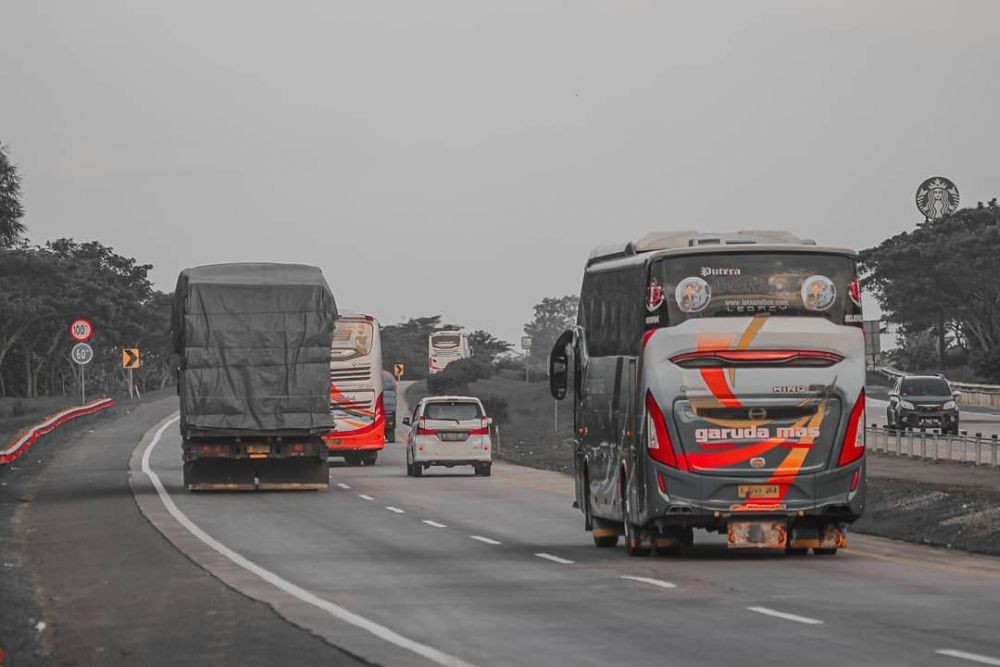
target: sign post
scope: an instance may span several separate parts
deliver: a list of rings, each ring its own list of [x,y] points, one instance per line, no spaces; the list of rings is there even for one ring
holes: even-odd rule
[[[525,354],[524,358],[525,368],[525,380],[527,384],[529,381],[529,368],[528,357],[532,344],[532,336],[521,336],[521,346]]]
[[[80,366],[81,390],[81,405],[86,404],[85,377],[85,368],[93,359],[94,354],[91,346],[84,342],[79,342],[71,349],[71,357],[74,362]]]
[[[138,348],[124,348],[122,351],[122,368],[128,369],[128,378],[130,399],[135,398],[138,392],[134,385],[133,374],[133,369],[140,367],[140,352]]]

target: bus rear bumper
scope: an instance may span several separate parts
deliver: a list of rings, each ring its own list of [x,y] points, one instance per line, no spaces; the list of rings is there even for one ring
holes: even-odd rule
[[[791,526],[809,526],[842,525],[854,522],[863,514],[865,502],[865,464],[863,459],[845,467],[795,478],[781,498],[742,499],[738,492],[741,486],[767,484],[767,479],[734,478],[685,472],[657,465],[647,483],[646,502],[639,517],[640,525],[664,528],[703,528],[724,531],[729,521],[766,517],[773,520],[785,520]],[[665,493],[659,490],[657,474],[661,476],[665,487]],[[858,482],[852,491],[855,474]]]
[[[341,456],[346,454],[377,451],[384,449],[384,429],[377,429],[359,436],[331,434],[323,438],[326,443],[330,456]]]

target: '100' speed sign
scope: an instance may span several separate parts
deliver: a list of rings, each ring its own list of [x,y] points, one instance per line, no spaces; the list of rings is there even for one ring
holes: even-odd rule
[[[78,343],[89,341],[93,337],[94,331],[92,323],[88,320],[83,318],[78,318],[71,323],[69,331],[71,338]]]

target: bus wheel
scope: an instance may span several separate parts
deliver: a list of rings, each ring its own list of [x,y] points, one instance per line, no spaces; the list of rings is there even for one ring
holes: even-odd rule
[[[645,557],[650,555],[652,547],[643,545],[640,540],[641,536],[639,529],[630,522],[630,506],[627,492],[623,492],[622,504],[623,510],[623,521],[625,537],[625,544],[626,550],[629,556],[638,557]]]
[[[835,555],[838,551],[838,547],[831,547],[827,548],[814,548],[812,552],[816,555],[830,556]]]
[[[366,465],[368,466],[375,465],[378,457],[378,452],[370,452],[362,455],[361,460],[362,465]]]
[[[358,466],[362,463],[360,455],[354,454],[349,454],[344,456],[345,463],[349,466]]]

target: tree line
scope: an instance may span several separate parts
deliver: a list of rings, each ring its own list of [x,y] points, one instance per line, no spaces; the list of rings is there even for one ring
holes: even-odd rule
[[[1000,227],[1000,205],[995,198],[985,204],[959,210],[948,216],[918,225],[915,229],[896,235],[861,253],[861,265],[865,275],[863,285],[870,290],[883,308],[885,319],[898,325],[899,348],[892,353],[892,362],[907,371],[956,371],[965,369],[973,378],[988,382],[1000,382]]]
[[[80,368],[69,358],[73,342],[67,330],[72,320],[82,316],[94,323],[94,359],[85,372],[89,394],[111,393],[125,386],[125,372],[121,367],[121,348],[139,347],[142,355],[142,365],[135,373],[136,384],[145,389],[160,388],[174,381],[169,335],[172,297],[154,289],[148,276],[152,266],[121,255],[96,241],[86,242],[62,239],[31,245],[25,233],[19,176],[6,148],[0,143],[0,396],[36,397],[44,395],[74,395],[79,392]]]

